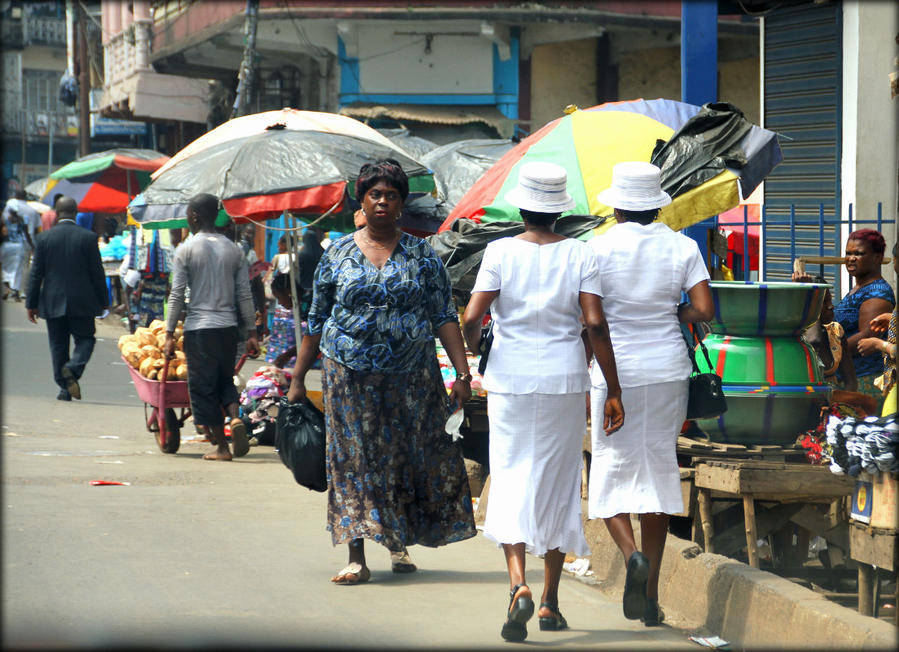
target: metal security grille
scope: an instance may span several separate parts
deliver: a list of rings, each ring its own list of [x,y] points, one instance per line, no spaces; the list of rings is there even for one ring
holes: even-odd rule
[[[765,181],[764,254],[763,272],[766,280],[790,279],[793,256],[840,255],[840,159],[842,12],[839,2],[809,3],[767,13],[764,24],[764,127],[779,133],[784,160]],[[835,296],[840,296],[838,265],[825,266],[824,274],[827,281],[836,285]]]

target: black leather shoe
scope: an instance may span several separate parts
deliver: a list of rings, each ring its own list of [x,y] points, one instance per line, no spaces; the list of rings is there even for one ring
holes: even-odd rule
[[[81,397],[80,387],[72,372],[69,368],[64,366],[60,372],[62,377],[66,383],[66,389],[73,399],[74,398],[80,401]]]
[[[649,561],[640,551],[635,551],[628,560],[626,577],[623,598],[623,611],[626,618],[633,620],[638,620],[643,616],[646,608],[646,588],[649,571]]]
[[[58,394],[56,398],[61,401],[72,401],[71,397],[69,393],[66,389],[61,389]]]

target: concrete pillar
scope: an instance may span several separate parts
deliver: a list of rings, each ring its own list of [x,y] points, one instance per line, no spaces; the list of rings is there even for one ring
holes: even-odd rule
[[[717,22],[718,12],[716,0],[681,0],[681,100],[686,103],[700,105],[717,100]],[[684,234],[696,240],[704,260],[708,261],[708,251],[707,238],[708,231],[713,225],[713,220],[706,220],[683,230]]]
[[[135,30],[135,64],[137,69],[142,70],[149,69],[150,39],[152,24],[152,20],[150,16],[150,9],[148,0],[134,0],[133,5],[133,11]]]
[[[116,4],[118,4],[120,8],[121,24],[121,31],[127,31],[133,22],[133,15],[131,9],[131,3],[127,0],[122,0]]]
[[[896,171],[899,167],[899,98],[891,100],[888,72],[893,69],[899,48],[895,38],[899,30],[899,5],[892,2],[843,2],[842,7],[843,16],[842,71],[841,205],[842,220],[848,218],[849,203],[853,205],[853,220],[877,219],[878,202],[881,206],[882,222],[880,229],[887,243],[887,257],[897,238],[896,224],[898,195]],[[882,269],[883,276],[896,290],[896,280],[891,268],[885,265]],[[852,228],[877,228],[877,224],[863,223]],[[849,229],[844,228],[843,245]],[[849,281],[843,268],[844,284]]]
[[[108,22],[109,36],[110,40],[114,36],[121,32],[122,28],[120,2],[117,0],[106,0],[103,10],[104,17],[107,17]]]

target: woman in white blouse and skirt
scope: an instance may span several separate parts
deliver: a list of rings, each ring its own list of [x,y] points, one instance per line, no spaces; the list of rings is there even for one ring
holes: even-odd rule
[[[659,209],[672,201],[660,188],[660,168],[645,162],[626,162],[614,166],[612,186],[599,194],[598,201],[613,208],[618,224],[588,243],[595,253],[602,281],[604,309],[611,333],[624,405],[628,415],[627,423],[615,437],[607,437],[595,421],[592,428],[592,459],[589,482],[589,518],[603,518],[611,535],[623,554],[627,569],[623,601],[624,615],[630,619],[642,619],[647,627],[660,624],[662,616],[658,606],[659,571],[667,533],[669,514],[683,511],[679,472],[676,456],[676,440],[686,416],[688,381],[691,371],[688,349],[678,324],[711,320],[715,309],[708,282],[709,275],[695,241],[656,221]],[[601,372],[594,368],[592,375],[591,409],[601,409],[609,390]],[[629,514],[639,514],[642,552],[637,548]],[[689,303],[679,304],[683,291],[689,296]]]
[[[534,603],[525,579],[525,552],[544,556],[545,584],[538,613],[541,630],[559,630],[568,626],[558,607],[558,587],[566,551],[581,557],[589,554],[582,526],[580,491],[581,448],[586,426],[585,396],[589,383],[581,320],[609,389],[598,419],[608,434],[618,429],[625,418],[618,396],[615,362],[600,299],[602,291],[595,258],[585,243],[553,233],[553,223],[575,204],[566,191],[567,174],[562,167],[549,163],[529,163],[522,165],[517,186],[505,196],[508,202],[520,209],[525,231],[517,236],[496,240],[487,245],[463,320],[468,347],[476,354],[481,324],[488,307],[494,321],[494,338],[482,384],[488,390],[490,489],[484,534],[503,547],[510,580],[510,603],[501,634],[505,640],[520,641],[527,637],[526,621],[533,615]]]

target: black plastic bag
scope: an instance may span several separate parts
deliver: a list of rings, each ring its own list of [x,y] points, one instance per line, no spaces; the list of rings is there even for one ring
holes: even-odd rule
[[[325,424],[324,415],[307,398],[304,402],[290,403],[284,396],[279,405],[275,443],[280,459],[292,472],[297,483],[314,491],[323,492],[327,490],[327,481],[325,459]]]
[[[482,327],[481,334],[478,346],[478,351],[480,355],[480,359],[478,367],[478,373],[483,376],[485,372],[491,348],[494,340],[493,327],[494,323],[492,318],[487,326]]]

